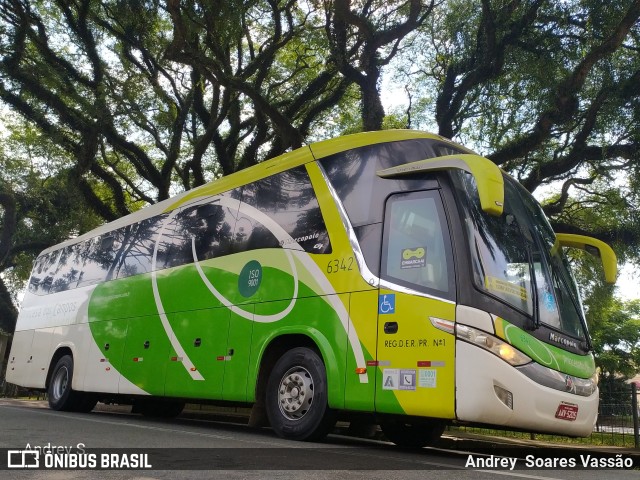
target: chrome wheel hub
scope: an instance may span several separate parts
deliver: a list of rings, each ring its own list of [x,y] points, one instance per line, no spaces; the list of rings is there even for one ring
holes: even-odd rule
[[[67,388],[69,377],[69,373],[67,367],[62,367],[57,371],[53,380],[52,381],[52,395],[56,401],[62,397]]]
[[[313,379],[308,371],[304,367],[297,366],[288,370],[283,376],[280,382],[278,390],[278,403],[281,413],[287,418],[291,420],[298,420],[304,416],[309,410],[312,404],[314,395],[314,388]]]

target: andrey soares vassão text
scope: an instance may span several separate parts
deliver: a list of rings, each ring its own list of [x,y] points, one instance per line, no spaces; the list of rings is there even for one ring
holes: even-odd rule
[[[609,456],[595,456],[587,454],[580,454],[575,457],[537,457],[534,455],[527,455],[521,463],[525,468],[574,468],[578,467],[587,468],[614,468],[625,469],[634,467],[634,460],[630,457],[625,457],[621,454],[617,454]],[[493,469],[505,469],[514,470],[519,459],[514,457],[486,456],[479,456],[469,455],[465,464],[466,468]]]

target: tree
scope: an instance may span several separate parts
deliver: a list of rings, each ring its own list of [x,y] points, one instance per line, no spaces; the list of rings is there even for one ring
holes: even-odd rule
[[[127,195],[148,202],[152,202],[168,197],[175,173],[187,163],[181,150],[185,123],[195,86],[187,72],[169,69],[157,61],[166,44],[161,35],[162,18],[151,11],[159,6],[153,2],[106,2],[102,4],[88,0],[73,2],[26,2],[15,0],[3,2],[0,11],[3,30],[0,93],[0,98],[36,126],[52,141],[77,161],[69,172],[85,198],[85,202],[105,219],[111,220],[128,213]],[[113,200],[105,203],[91,188],[91,179],[98,179],[110,188]],[[147,182],[147,188],[139,186],[139,178]]]
[[[81,193],[80,205],[85,205],[104,220],[112,220],[142,206],[167,198],[172,189],[189,189],[217,176],[229,174],[297,146],[325,121],[321,116],[338,105],[354,101],[344,94],[350,83],[338,75],[335,66],[325,62],[326,44],[318,10],[301,8],[294,2],[271,1],[199,3],[110,1],[97,3],[89,0],[43,2],[39,1],[3,0],[0,4],[0,99],[29,122],[58,155],[71,161],[42,183],[63,182],[65,191]],[[8,184],[0,199],[3,210],[3,254],[17,249],[18,200],[26,190]],[[54,194],[30,187],[29,192],[46,196]],[[62,237],[51,234],[46,244],[56,243]],[[5,269],[14,262],[7,257]]]
[[[195,97],[194,116],[209,135],[224,175],[251,165],[264,158],[278,155],[290,148],[298,148],[310,134],[315,123],[343,101],[350,81],[339,76],[335,65],[326,60],[326,42],[318,25],[320,11],[311,4],[300,5],[296,1],[210,2],[183,3],[172,0],[167,2],[167,9],[173,23],[172,41],[167,50],[167,57],[190,68],[202,82],[202,91]],[[209,103],[204,100],[211,91],[214,95]]]
[[[547,2],[540,0],[484,1],[453,0],[431,17],[419,39],[423,54],[421,58],[405,61],[406,81],[418,82],[418,91],[430,94],[416,104],[432,108],[439,133],[479,147],[488,158],[518,178],[530,192],[551,186],[560,193],[544,206],[558,231],[589,234],[608,241],[628,245],[627,253],[639,256],[640,226],[636,215],[632,219],[627,213],[637,208],[640,137],[640,74],[639,37],[640,0],[611,4],[599,2]],[[575,214],[575,208],[599,208],[607,204],[607,215],[595,224],[584,224]]]
[[[54,145],[29,124],[14,118],[12,122],[4,122],[11,132],[0,145],[0,160],[3,167],[0,171],[0,306],[0,328],[12,333],[17,315],[15,294],[21,290],[25,279],[29,276],[33,261],[39,252],[50,245],[93,228],[102,220],[90,210],[77,190],[72,171],[73,163],[58,146]],[[95,191],[100,192],[99,186],[95,186]]]
[[[601,370],[601,377],[604,383],[608,380],[614,383],[616,378],[630,379],[640,370],[640,300],[624,302],[606,294],[593,296],[590,300],[588,306],[588,314],[591,318],[596,317],[600,320],[592,323],[590,332],[592,336],[595,349],[594,353],[597,364]]]
[[[389,64],[398,52],[405,37],[424,23],[434,8],[434,2],[424,3],[419,0],[411,0],[404,2],[377,1],[355,2],[348,0],[325,0],[326,30],[331,50],[332,60],[345,78],[358,85],[361,97],[361,108],[362,130],[373,131],[382,129],[385,114],[380,95],[379,86],[383,67]]]
[[[0,0],[0,100],[21,116],[66,163],[43,183],[58,181],[81,196],[81,203],[102,219],[111,220],[180,191],[249,166],[311,141],[339,133],[403,125],[434,130],[479,150],[545,200],[544,208],[558,231],[589,234],[613,243],[623,260],[640,260],[640,217],[631,213],[640,209],[640,44],[640,0],[618,2],[525,0],[376,1],[336,0],[297,2],[290,0],[236,0],[219,2],[165,0],[64,0]],[[400,107],[407,114],[385,117],[380,82],[385,71],[406,89],[410,102]],[[15,245],[14,213],[20,219],[20,193],[5,185],[1,192],[4,249]]]

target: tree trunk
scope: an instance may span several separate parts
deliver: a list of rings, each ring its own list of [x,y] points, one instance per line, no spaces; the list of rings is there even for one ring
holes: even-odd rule
[[[381,100],[377,85],[378,81],[379,73],[370,71],[360,84],[362,99],[362,119],[364,131],[376,131],[381,130],[385,113]]]
[[[12,334],[15,329],[18,312],[14,305],[10,294],[2,278],[0,276],[0,329]]]

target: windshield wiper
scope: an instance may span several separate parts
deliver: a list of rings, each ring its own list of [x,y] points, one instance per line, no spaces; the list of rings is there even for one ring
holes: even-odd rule
[[[532,297],[532,324],[530,330],[537,330],[540,326],[540,319],[537,282],[534,264],[534,258],[532,246],[535,242],[532,233],[528,228],[524,228],[518,221],[514,215],[511,214],[506,216],[507,225],[514,228],[514,230],[524,238],[525,248],[527,257],[527,261],[529,269],[531,293]]]
[[[534,241],[531,238],[531,243],[525,234],[525,242],[531,282],[532,295],[533,321],[532,330],[537,330],[540,326],[539,299],[537,282],[532,248],[530,244]]]

